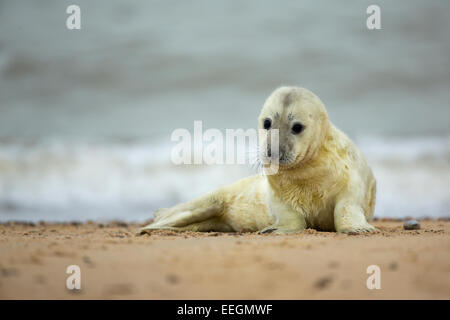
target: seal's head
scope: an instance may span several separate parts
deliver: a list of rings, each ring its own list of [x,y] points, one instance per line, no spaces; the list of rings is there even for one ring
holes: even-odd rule
[[[294,168],[309,161],[315,157],[326,136],[330,126],[327,113],[323,104],[317,96],[310,91],[304,88],[294,87],[280,87],[271,94],[266,101],[263,107],[258,120],[259,136],[259,144],[260,148],[259,155],[263,162],[274,161],[278,161],[280,168],[288,169]],[[275,146],[278,139],[278,148]]]

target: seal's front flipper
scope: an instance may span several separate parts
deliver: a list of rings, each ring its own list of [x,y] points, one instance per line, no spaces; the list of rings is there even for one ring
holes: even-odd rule
[[[343,199],[337,203],[334,214],[335,228],[337,232],[350,234],[359,233],[366,233],[377,232],[380,231],[368,223],[363,210],[360,206],[356,204],[350,199]]]
[[[269,226],[265,228],[260,231],[261,234],[269,233],[274,234],[287,234],[298,233],[302,231],[306,228],[306,223],[304,217],[297,213],[295,213],[290,216],[286,214],[274,224]]]
[[[304,230],[305,228],[302,227],[298,228],[293,228],[277,226],[270,226],[266,228],[265,228],[259,232],[262,234],[269,233],[273,234],[277,234],[281,235],[288,234],[298,233]]]
[[[276,230],[278,229],[274,226],[270,226],[268,227],[267,227],[260,231],[259,233],[263,234],[267,233],[271,233],[275,231]]]
[[[298,233],[304,230],[307,226],[304,213],[294,210],[288,205],[280,201],[276,198],[272,196],[271,201],[272,210],[271,212],[275,219],[275,222],[260,231],[261,234],[267,233],[278,234],[287,234]]]

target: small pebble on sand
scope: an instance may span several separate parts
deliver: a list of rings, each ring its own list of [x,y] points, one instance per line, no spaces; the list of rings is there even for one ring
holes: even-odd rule
[[[406,221],[405,221],[403,226],[405,230],[416,230],[420,229],[420,225],[418,221],[416,220],[408,220]]]

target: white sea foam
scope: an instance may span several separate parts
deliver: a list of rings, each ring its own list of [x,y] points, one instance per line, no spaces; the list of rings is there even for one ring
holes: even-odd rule
[[[15,141],[0,143],[0,220],[52,220],[56,221],[79,220],[108,220],[112,219],[133,220],[143,220],[151,217],[155,208],[171,206],[178,202],[187,200],[253,173],[246,165],[174,166],[170,160],[171,145],[158,146],[146,141],[124,143],[102,142],[83,143],[50,141],[29,143]],[[376,215],[391,217],[418,217],[429,216],[433,217],[450,216],[450,137],[439,138],[401,139],[358,139],[357,143],[364,152],[374,171],[378,184]]]
[[[377,199],[376,216],[403,217],[407,216],[418,217],[437,217],[450,216],[450,136],[446,137],[404,138],[376,139],[359,139],[358,143],[371,164],[373,170],[377,180]]]
[[[57,220],[110,219],[114,218],[128,220],[150,218],[153,210],[159,207],[173,205],[177,202],[187,200],[220,185],[227,183],[249,173],[249,169],[244,166],[174,166],[170,160],[171,146],[157,146],[144,142],[123,144],[111,143],[66,143],[51,141],[30,144],[16,142],[0,144],[0,220],[37,220],[44,219]]]

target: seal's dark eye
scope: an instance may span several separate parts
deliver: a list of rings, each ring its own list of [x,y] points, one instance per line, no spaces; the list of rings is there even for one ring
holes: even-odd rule
[[[271,124],[272,124],[270,119],[265,119],[263,124],[264,128],[264,129],[269,130],[271,128]]]
[[[299,123],[295,123],[292,128],[292,133],[295,134],[299,134],[302,130],[303,132],[304,127],[303,125]]]

